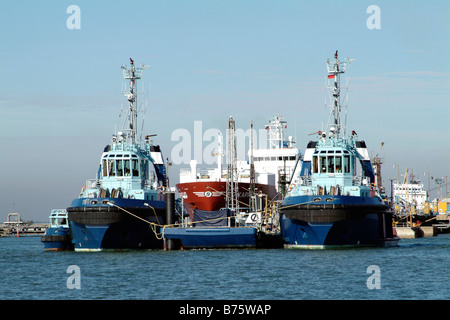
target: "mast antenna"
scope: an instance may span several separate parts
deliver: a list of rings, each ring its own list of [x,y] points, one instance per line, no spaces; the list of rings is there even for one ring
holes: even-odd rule
[[[130,68],[122,65],[123,78],[130,80],[129,85],[129,91],[124,93],[129,103],[128,116],[128,128],[123,127],[127,134],[127,139],[130,143],[134,143],[136,141],[137,131],[137,94],[137,80],[141,79],[143,71],[149,66],[142,65],[137,68],[134,64],[134,60],[130,57]]]
[[[346,72],[347,63],[351,63],[355,60],[347,57],[345,61],[341,62],[338,57],[338,51],[337,49],[334,55],[335,60],[333,64],[330,64],[330,59],[327,60],[328,82],[327,88],[331,90],[331,95],[332,95],[330,108],[332,108],[329,119],[327,127],[327,133],[331,136],[338,138],[340,138],[342,133],[345,135],[345,127],[343,127],[341,119],[341,112],[343,106],[341,102],[341,94],[340,75]]]

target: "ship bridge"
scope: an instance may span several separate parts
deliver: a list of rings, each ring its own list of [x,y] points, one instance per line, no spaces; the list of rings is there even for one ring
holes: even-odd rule
[[[355,158],[349,150],[341,147],[333,147],[329,148],[319,148],[315,150],[312,156],[312,166],[311,187],[317,190],[317,194],[342,194],[344,186],[353,186],[355,183],[354,178],[356,174],[356,163]]]
[[[164,166],[159,146],[155,146],[146,144],[145,148],[124,148],[121,144],[115,145],[113,138],[113,146],[106,146],[102,155],[98,172],[97,179],[88,179],[80,194],[81,198],[93,198],[97,197],[104,198],[110,197],[115,198],[124,198],[154,200],[159,192],[159,186],[163,185],[165,172],[161,170],[154,172],[150,170],[152,163],[156,170]]]
[[[143,190],[149,191],[157,189],[158,185],[155,175],[150,175],[150,157],[143,155],[139,152],[127,151],[110,151],[108,152],[104,152],[101,159],[101,166],[99,170],[101,173],[99,180],[101,185],[101,189],[110,191],[112,197],[120,197],[143,198]],[[113,190],[124,193],[121,195],[112,194]],[[102,196],[108,196],[107,192]]]
[[[364,150],[360,150],[360,144],[356,140],[353,148],[349,140],[343,145],[330,140],[324,141],[320,141],[312,151],[307,160],[310,161],[311,165],[307,164],[306,171],[302,170],[302,174],[300,181],[300,188],[296,191],[300,194],[333,195],[370,196],[370,183],[372,182],[370,174],[366,169]],[[361,167],[357,166],[359,162]]]
[[[140,171],[145,172],[144,168],[146,165],[145,160],[139,158],[135,153],[125,152],[110,152],[104,154],[102,158],[102,175],[104,179],[110,177],[140,177]]]

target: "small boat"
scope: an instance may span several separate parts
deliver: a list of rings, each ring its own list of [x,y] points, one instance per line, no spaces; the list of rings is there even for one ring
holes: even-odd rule
[[[293,179],[289,192],[280,206],[281,231],[286,248],[306,248],[311,249],[336,248],[354,246],[386,246],[397,245],[399,238],[394,235],[392,225],[393,215],[375,187],[375,177],[366,144],[363,140],[359,140],[355,130],[348,135],[345,124],[341,120],[340,76],[345,72],[347,62],[340,62],[336,51],[334,64],[327,63],[329,86],[331,90],[331,113],[326,132],[318,131],[318,140],[309,142],[303,159],[301,174]]]
[[[58,251],[73,250],[73,246],[72,241],[68,219],[68,212],[64,209],[53,209],[50,214],[49,219],[49,227],[46,229],[45,234],[41,237],[41,241],[44,245],[44,251]]]
[[[255,248],[282,248],[281,237],[279,233],[271,233],[266,230],[262,230],[261,212],[247,213],[242,213],[235,216],[231,210],[227,209],[223,209],[213,212],[194,209],[194,222],[184,225],[168,226],[162,230],[162,236],[166,242],[169,240],[175,241],[174,246],[177,249],[232,249]]]
[[[225,209],[214,211],[206,211],[195,209],[193,223],[186,226],[182,225],[177,227],[164,228],[161,235],[166,239],[179,241],[178,245],[185,249],[192,249],[233,248],[243,248],[256,246],[256,233],[257,229],[252,227],[235,227],[233,222],[231,210]]]

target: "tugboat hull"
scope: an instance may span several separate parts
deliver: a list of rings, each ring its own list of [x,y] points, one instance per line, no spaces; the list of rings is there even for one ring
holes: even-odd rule
[[[68,208],[69,218],[73,241],[75,251],[92,251],[115,250],[138,249],[159,249],[163,248],[163,241],[159,237],[159,226],[165,223],[164,217],[165,207],[165,202],[157,202],[149,204],[151,207],[144,206],[143,201],[137,200],[99,198],[101,199],[90,199],[89,204],[93,201],[102,204],[97,206],[73,206],[78,203],[72,203],[72,207]],[[108,200],[117,205],[115,206],[107,205]]]
[[[333,200],[327,202],[325,198],[314,197],[318,202],[306,196],[295,199],[299,205],[281,207],[281,229],[286,248],[295,248],[316,249],[361,246],[384,246],[395,244],[395,238],[392,232],[392,215],[383,204],[376,204],[377,199],[373,198],[351,197],[325,197]],[[309,204],[299,204],[305,202]]]

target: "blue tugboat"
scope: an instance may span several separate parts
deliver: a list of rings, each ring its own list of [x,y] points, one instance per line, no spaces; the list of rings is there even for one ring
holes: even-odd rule
[[[46,230],[44,235],[41,237],[41,241],[44,245],[44,251],[58,251],[73,250],[72,239],[69,226],[67,210],[63,209],[53,209],[49,217],[49,226]]]
[[[326,132],[316,132],[319,136],[318,141],[310,141],[304,156],[300,175],[291,182],[291,189],[280,206],[281,232],[286,248],[330,248],[354,246],[380,246],[397,245],[399,238],[393,235],[392,222],[392,213],[373,186],[374,180],[374,174],[365,142],[358,139],[356,132],[352,131],[351,135],[347,135],[345,125],[341,121],[340,75],[345,72],[347,63],[352,61],[340,62],[336,50],[334,65],[327,61],[329,88],[331,92],[331,112]]]
[[[124,93],[129,103],[128,112],[123,129],[113,136],[111,145],[107,145],[102,154],[96,179],[87,180],[78,198],[74,200],[69,208],[67,208],[75,251],[98,251],[110,249],[145,249],[162,248],[164,242],[159,237],[159,226],[164,224],[166,207],[164,190],[167,182],[166,173],[163,157],[159,146],[152,145],[150,141],[150,135],[145,136],[145,142],[139,137],[137,129],[137,81],[141,78],[144,66],[135,67],[134,61],[130,58],[131,68],[122,66],[124,78],[129,80],[129,92]]]

